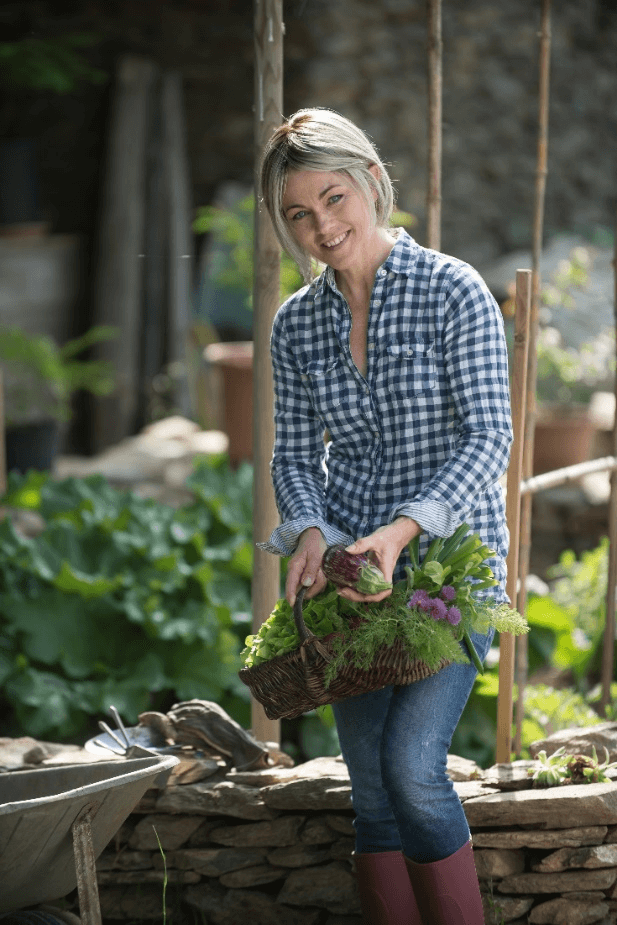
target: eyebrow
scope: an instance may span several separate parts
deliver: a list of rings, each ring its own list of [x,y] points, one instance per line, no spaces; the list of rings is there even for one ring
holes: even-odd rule
[[[339,183],[333,183],[324,189],[319,195],[320,199],[324,197],[328,192],[339,185]],[[285,213],[294,208],[305,208],[300,204],[293,204],[284,208]]]

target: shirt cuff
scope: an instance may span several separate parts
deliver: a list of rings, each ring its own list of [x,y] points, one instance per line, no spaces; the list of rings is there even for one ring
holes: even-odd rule
[[[424,501],[404,503],[397,506],[392,514],[391,521],[400,516],[408,516],[417,522],[428,535],[443,537],[449,537],[462,522],[450,507],[442,502],[431,500]]]
[[[301,533],[310,527],[317,527],[321,532],[328,546],[338,544],[351,545],[354,541],[353,537],[327,524],[323,521],[312,518],[306,517],[285,522],[275,529],[267,542],[257,543],[257,547],[267,552],[284,556],[291,556],[296,548]]]

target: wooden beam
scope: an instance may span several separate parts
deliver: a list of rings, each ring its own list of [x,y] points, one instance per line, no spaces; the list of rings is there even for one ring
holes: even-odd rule
[[[163,73],[162,86],[162,114],[166,180],[169,211],[169,359],[183,367],[185,372],[176,379],[175,402],[181,413],[188,417],[196,417],[196,409],[192,407],[188,379],[189,366],[188,353],[191,318],[190,297],[193,258],[192,211],[181,73],[175,71]]]
[[[273,404],[274,397],[269,345],[273,319],[280,302],[280,248],[265,208],[261,206],[256,195],[253,306],[254,317],[253,430],[254,489],[253,498],[253,534],[255,542],[266,540],[279,521],[270,475],[270,463],[274,440]],[[282,0],[254,0],[255,78],[255,105],[254,122],[255,144],[255,190],[259,188],[258,171],[265,143],[282,120],[283,92],[283,33]],[[257,631],[272,610],[280,591],[280,559],[256,548],[252,589],[253,631]],[[252,733],[260,741],[280,741],[280,722],[267,719],[261,705],[252,700]]]
[[[114,96],[106,159],[101,220],[98,232],[94,298],[94,323],[116,326],[120,333],[116,339],[98,344],[95,351],[98,358],[110,361],[114,364],[117,385],[113,395],[96,399],[93,404],[93,431],[91,436],[95,450],[100,450],[133,433],[139,406],[139,378],[145,198],[145,162],[149,98],[156,71],[155,65],[148,60],[126,55],[120,60]]]
[[[516,594],[517,590],[520,516],[520,488],[523,463],[525,410],[525,395],[527,384],[527,376],[531,290],[531,270],[518,270],[516,278],[516,303],[512,386],[511,391],[513,441],[507,479],[506,516],[511,539],[507,561],[507,581],[506,590],[512,605],[516,608]],[[512,746],[512,719],[515,648],[514,635],[504,632],[500,637],[499,683],[497,711],[496,763],[510,762]]]
[[[442,132],[442,27],[441,0],[427,0],[428,75],[428,178],[427,201],[427,246],[432,249],[439,250],[441,246],[441,216]]]
[[[614,470],[611,475],[611,486],[609,506],[609,554],[606,601],[606,613],[601,675],[601,695],[600,704],[603,709],[611,703],[611,685],[613,678],[614,668],[616,591],[617,587],[617,474]],[[614,275],[614,323],[617,331],[617,232],[615,236],[613,265]],[[614,384],[616,407],[615,416],[613,422],[613,454],[617,457],[617,373]]]

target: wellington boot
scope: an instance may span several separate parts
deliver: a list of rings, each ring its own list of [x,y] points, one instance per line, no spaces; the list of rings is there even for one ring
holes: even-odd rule
[[[435,862],[419,864],[405,858],[413,889],[424,925],[484,925],[483,908],[473,856],[472,843],[468,842],[454,854],[442,860]]]
[[[403,855],[400,851],[354,854],[358,889],[364,925],[423,925],[420,916]]]

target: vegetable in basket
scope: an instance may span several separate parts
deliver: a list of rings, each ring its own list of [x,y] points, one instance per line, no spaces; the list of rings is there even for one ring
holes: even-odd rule
[[[368,668],[383,645],[392,645],[397,637],[402,640],[412,657],[423,661],[434,670],[442,662],[469,662],[460,642],[465,643],[470,658],[479,672],[484,669],[469,635],[473,630],[485,635],[490,628],[519,635],[528,631],[526,620],[506,603],[496,604],[492,598],[476,599],[476,591],[489,589],[498,583],[486,562],[494,553],[477,534],[467,535],[471,527],[463,523],[450,538],[435,538],[423,559],[419,561],[419,541],[416,537],[409,546],[411,565],[406,568],[407,578],[395,585],[391,595],[383,601],[355,603],[341,598],[333,589],[306,602],[302,613],[308,629],[320,638],[328,637],[333,657],[327,668],[326,678],[332,679],[342,667],[350,663],[360,668]],[[242,656],[246,667],[254,667],[276,656],[291,652],[300,645],[291,607],[286,600],[280,600],[257,634],[247,637]],[[335,573],[339,587],[341,577],[351,581],[352,569],[348,564]],[[352,559],[367,558],[345,554]],[[366,566],[356,564],[356,572]]]
[[[375,594],[392,588],[392,583],[387,581],[379,568],[364,554],[354,554],[347,552],[345,546],[340,544],[328,547],[324,554],[321,566],[324,575],[338,587],[348,587],[364,594]]]

